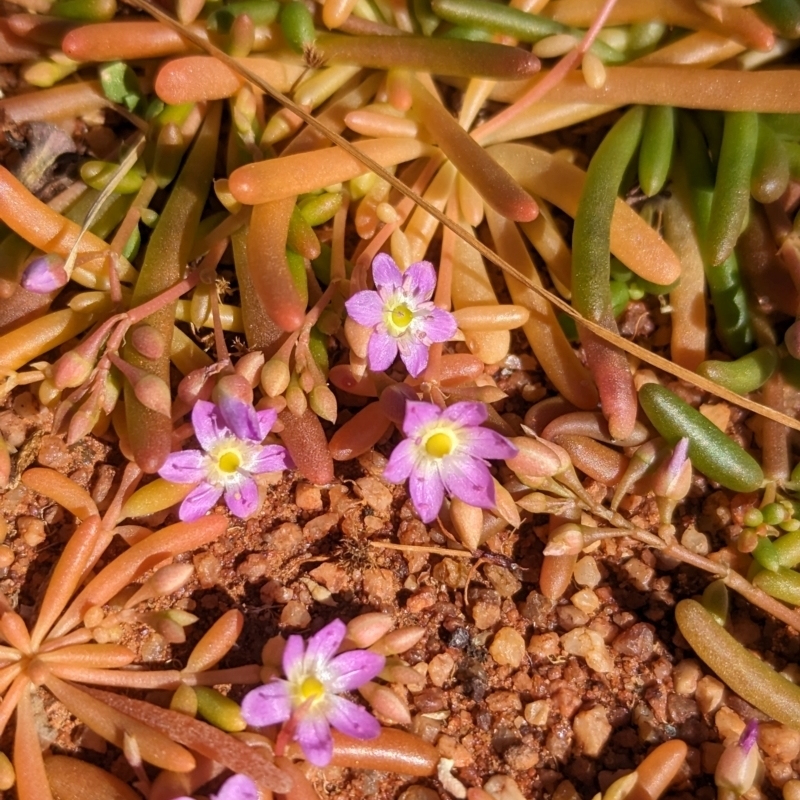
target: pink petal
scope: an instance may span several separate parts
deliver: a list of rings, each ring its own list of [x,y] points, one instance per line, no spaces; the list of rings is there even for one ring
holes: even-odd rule
[[[345,637],[346,631],[346,625],[340,619],[336,619],[321,629],[308,640],[306,651],[306,666],[314,663],[325,664],[333,658]]]
[[[468,401],[461,401],[453,404],[445,409],[442,415],[443,418],[463,426],[479,426],[488,418],[488,412],[484,403]]]
[[[416,436],[422,427],[438,421],[442,415],[442,411],[434,404],[426,402],[409,400],[406,404],[406,408],[405,417],[403,423],[403,432],[407,437],[412,438]]]
[[[203,482],[189,493],[183,500],[179,509],[179,518],[183,521],[193,521],[201,517],[209,511],[215,504],[222,494],[222,488],[213,485],[207,482]]]
[[[261,427],[255,410],[252,405],[232,397],[223,395],[219,401],[218,406],[224,420],[237,438],[254,442],[261,442],[263,438],[261,434]]]
[[[289,693],[288,682],[281,680],[274,680],[247,693],[241,701],[241,711],[243,719],[250,725],[257,727],[262,727],[283,722],[290,718],[292,711],[292,706]]]
[[[424,371],[427,366],[429,358],[429,346],[413,340],[408,337],[404,337],[398,341],[401,359],[412,377],[417,377]]]
[[[462,456],[452,456],[442,461],[441,472],[443,481],[448,494],[478,508],[493,509],[495,504],[495,489],[491,474],[488,468],[481,460],[464,455]]]
[[[382,333],[374,332],[369,339],[367,356],[369,367],[372,371],[377,372],[386,371],[393,363],[398,353],[397,341],[387,333]]]
[[[322,767],[326,766],[331,760],[333,746],[329,724],[325,716],[307,715],[298,721],[295,738],[299,743],[308,761],[315,766]]]
[[[210,796],[212,800],[259,800],[260,795],[257,787],[253,780],[244,774],[234,774],[223,783],[218,793]]]
[[[274,426],[277,419],[277,412],[273,407],[255,412],[258,420],[260,437],[259,441],[261,441],[267,436]]]
[[[335,657],[330,665],[330,672],[337,676],[332,679],[328,688],[334,694],[357,689],[377,676],[385,666],[385,657],[365,650],[352,650]]]
[[[518,453],[518,449],[502,435],[488,428],[481,427],[462,430],[459,434],[459,438],[470,455],[490,459],[509,459]]]
[[[239,481],[235,485],[227,487],[225,491],[225,503],[233,514],[238,517],[244,519],[252,515],[257,509],[259,505],[258,488],[255,482],[251,478],[247,478]]]
[[[333,697],[331,701],[331,707],[327,714],[328,720],[334,728],[349,736],[360,739],[374,739],[380,734],[381,727],[377,720],[364,708],[342,697]]]
[[[388,255],[384,253],[380,253],[373,259],[372,266],[372,270],[373,278],[376,288],[400,288],[403,281],[403,276],[394,260]]]
[[[437,277],[435,269],[433,264],[427,261],[422,261],[410,265],[403,275],[402,287],[404,292],[415,295],[418,301],[426,301],[430,299],[435,289]]]
[[[244,469],[254,474],[281,471],[287,468],[287,452],[284,447],[277,445],[266,445],[260,449],[257,455],[242,465]]]
[[[160,477],[173,483],[184,484],[198,483],[204,480],[208,474],[207,467],[207,456],[201,450],[186,450],[170,454],[158,472]]]
[[[351,298],[346,301],[345,305],[348,315],[358,323],[368,327],[375,327],[383,321],[384,306],[383,302],[379,295],[376,291],[365,290],[356,293]]]
[[[412,501],[422,521],[428,523],[436,519],[444,499],[444,485],[435,465],[420,465],[412,472],[409,482],[409,490]]]
[[[417,447],[411,439],[405,439],[398,444],[392,452],[384,471],[383,476],[386,480],[395,483],[401,483],[408,479],[414,467],[417,451]]]
[[[192,411],[192,423],[196,437],[202,448],[207,451],[222,439],[232,434],[225,422],[218,408],[214,403],[202,400],[197,400]]]
[[[302,673],[305,649],[305,644],[303,638],[298,635],[290,635],[285,645],[282,660],[282,665],[284,673],[290,681],[295,681],[299,673]]]
[[[416,325],[421,328],[427,338],[431,342],[444,342],[449,340],[456,334],[457,328],[457,324],[453,315],[449,312],[437,307],[435,307],[423,316],[419,317]]]

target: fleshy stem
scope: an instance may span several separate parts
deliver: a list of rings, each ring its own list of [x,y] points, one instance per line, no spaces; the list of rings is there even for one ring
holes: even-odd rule
[[[474,130],[471,135],[479,143],[497,129],[510,122],[522,112],[538,101],[560,82],[578,63],[583,56],[589,49],[616,5],[616,0],[606,0],[597,16],[579,44],[562,58],[552,70],[517,101]]]

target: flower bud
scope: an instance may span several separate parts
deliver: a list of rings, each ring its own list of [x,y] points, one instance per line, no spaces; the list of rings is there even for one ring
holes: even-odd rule
[[[369,647],[391,630],[394,623],[391,615],[378,612],[372,612],[363,614],[352,619],[347,625],[347,641],[357,648],[365,649]]]
[[[26,265],[20,280],[20,285],[28,291],[39,294],[44,294],[58,290],[65,286],[69,278],[64,268],[65,260],[60,256],[53,254],[34,258]]]
[[[66,443],[71,446],[90,434],[92,430],[99,421],[101,410],[97,405],[96,398],[90,397],[75,413],[72,417],[68,427]]]
[[[312,411],[321,418],[334,424],[337,417],[337,402],[334,394],[326,385],[318,385],[313,388],[308,396],[308,404]]]
[[[548,542],[543,552],[547,556],[553,556],[576,555],[581,552],[584,546],[584,536],[582,527],[575,523],[565,523],[557,528],[550,534]]]
[[[571,461],[566,451],[558,445],[540,438],[520,437],[514,437],[510,440],[519,450],[518,454],[506,460],[507,465],[516,473],[527,478],[550,477],[559,474],[571,466]]]
[[[8,758],[4,753],[0,753],[0,791],[7,791],[11,789],[15,782],[15,772],[13,766]]]
[[[350,317],[347,317],[344,324],[344,330],[346,339],[354,354],[363,359],[367,359],[367,347],[372,334],[372,329],[358,323]]]
[[[255,387],[258,382],[260,373],[265,362],[264,353],[259,350],[255,350],[244,355],[238,360],[235,366],[235,373],[247,380],[251,387]]]
[[[156,329],[152,326],[147,324],[142,324],[135,327],[130,333],[130,341],[135,350],[143,356],[151,360],[156,360],[162,357],[166,349],[166,343],[163,335]]]
[[[253,390],[248,380],[242,376],[237,374],[228,374],[219,378],[212,392],[212,398],[213,402],[219,405],[223,399],[232,398],[244,403],[250,407],[253,403]]]
[[[188,715],[186,716],[195,717],[197,713],[197,707],[198,705],[197,696],[192,688],[182,683],[175,692],[170,702],[170,709]]]
[[[212,377],[207,368],[203,367],[192,371],[183,377],[178,385],[177,392],[178,399],[189,406],[193,406],[197,400],[209,400],[213,389]]]
[[[380,639],[370,650],[380,655],[390,655],[403,653],[416,645],[422,638],[425,634],[425,628],[417,626],[408,626],[390,632]]]
[[[67,351],[53,365],[51,379],[55,387],[60,390],[79,387],[89,378],[95,364],[76,351]]]
[[[653,482],[653,490],[657,497],[661,497],[676,501],[684,498],[691,487],[692,469],[691,462],[688,457],[689,440],[685,437],[680,439],[673,449],[673,453],[657,468]]]
[[[260,381],[262,389],[268,397],[276,397],[283,394],[288,387],[291,375],[289,368],[285,361],[277,358],[273,358],[265,364],[261,371]]]
[[[759,750],[756,744],[758,732],[758,723],[752,719],[747,725],[738,743],[732,746],[726,747],[719,759],[714,776],[716,786],[721,790],[726,790],[731,793],[733,797],[740,797],[751,789],[756,781],[760,766]]]
[[[134,393],[137,399],[147,408],[167,418],[171,417],[171,411],[172,401],[170,389],[162,379],[155,375],[146,374],[133,384]]]
[[[374,682],[369,682],[361,686],[358,690],[362,697],[367,701],[374,711],[390,723],[404,725],[410,724],[411,716],[407,704],[388,687]]]
[[[305,394],[298,384],[296,379],[292,379],[285,393],[285,396],[288,410],[296,417],[302,417],[305,413],[307,409],[307,399]]]
[[[184,587],[192,577],[194,573],[194,568],[192,564],[177,563],[167,565],[158,570],[148,579],[138,589],[125,604],[125,608],[132,608],[140,602],[168,595]]]
[[[483,510],[467,503],[457,498],[453,498],[450,507],[450,515],[451,521],[461,543],[471,551],[475,551],[480,545],[483,528]]]
[[[215,726],[226,732],[235,732],[244,730],[247,726],[241,715],[241,710],[235,702],[213,688],[199,686],[194,688],[197,699],[197,710],[202,717]]]

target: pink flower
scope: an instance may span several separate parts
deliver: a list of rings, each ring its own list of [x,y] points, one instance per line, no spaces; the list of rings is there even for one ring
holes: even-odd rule
[[[435,267],[428,261],[412,263],[403,274],[392,258],[385,254],[378,254],[373,261],[372,268],[376,291],[367,290],[356,293],[345,304],[349,316],[358,323],[373,329],[369,340],[367,356],[370,370],[383,372],[392,365],[398,353],[412,377],[419,376],[427,366],[429,348],[432,343],[448,341],[456,332],[457,325],[452,314],[435,306],[431,299],[436,283]]]
[[[225,781],[220,788],[219,792],[210,796],[210,800],[259,800],[260,795],[256,785],[249,777],[243,774],[234,774]],[[194,800],[191,797],[183,796],[174,800]]]
[[[346,626],[341,620],[334,620],[310,638],[306,647],[301,636],[290,636],[285,647],[282,664],[287,680],[277,679],[249,692],[243,699],[241,706],[242,716],[249,725],[260,727],[289,721],[294,739],[298,741],[308,761],[316,766],[327,766],[332,756],[331,726],[351,737],[369,739],[377,737],[381,728],[376,719],[362,707],[340,696],[342,692],[354,690],[376,677],[385,665],[384,657],[366,650],[352,650],[336,655],[346,633]]]
[[[192,423],[202,450],[186,450],[170,454],[158,473],[164,480],[181,484],[198,484],[184,499],[179,510],[179,518],[184,521],[196,520],[211,509],[224,492],[226,504],[232,513],[241,518],[249,517],[258,508],[258,488],[251,475],[287,469],[287,452],[282,446],[260,444],[276,422],[277,414],[273,409],[257,411],[247,403],[228,397],[218,405],[198,399],[192,411]]]
[[[407,401],[402,432],[408,437],[393,450],[383,476],[388,480],[399,484],[408,478],[411,499],[422,521],[430,522],[436,519],[446,493],[476,507],[490,509],[496,504],[494,484],[485,459],[507,459],[517,454],[517,448],[503,436],[492,430],[480,426],[487,420],[488,413],[484,404],[476,402],[458,402],[443,410],[428,402]]]

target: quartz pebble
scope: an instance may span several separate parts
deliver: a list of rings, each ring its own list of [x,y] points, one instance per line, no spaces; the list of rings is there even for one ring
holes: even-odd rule
[[[695,698],[702,713],[707,714],[712,713],[718,709],[722,702],[725,691],[725,685],[713,676],[706,676],[698,681],[695,694]]]
[[[448,653],[442,653],[433,657],[430,661],[428,667],[428,676],[432,684],[437,687],[443,687],[454,675],[456,666],[455,661]]]
[[[675,666],[673,670],[673,685],[674,691],[678,694],[686,696],[690,696],[694,694],[702,677],[702,669],[697,661],[693,659],[684,659]]]
[[[526,652],[524,639],[515,629],[508,627],[503,627],[496,634],[489,648],[489,652],[495,662],[502,666],[519,667],[523,661]]]
[[[492,775],[484,784],[484,790],[490,794],[496,800],[526,800],[520,788],[514,779],[506,775]]]
[[[576,628],[561,637],[561,645],[567,653],[583,657],[590,668],[600,673],[610,672],[614,666],[614,662],[601,636],[596,632],[586,628]]]
[[[593,588],[599,584],[602,578],[599,568],[595,559],[591,556],[585,556],[578,561],[575,566],[573,572],[573,578],[578,586]]]
[[[601,753],[612,731],[612,727],[608,721],[606,709],[600,705],[593,708],[578,712],[573,721],[573,729],[576,744],[584,755],[595,758]]]
[[[508,748],[503,755],[503,759],[511,769],[522,771],[531,769],[537,766],[539,762],[539,755],[536,749],[532,746],[526,743],[522,743]]]
[[[768,722],[760,725],[758,733],[758,743],[765,755],[780,762],[788,763],[794,760],[800,753],[800,732],[779,723]]]
[[[544,699],[542,700],[537,700],[527,704],[524,709],[523,715],[526,722],[531,725],[542,727],[546,725],[549,716],[550,704],[549,700]]]
[[[280,620],[280,625],[294,628],[305,628],[311,623],[311,617],[305,605],[295,600],[291,600],[286,604],[282,610]]]
[[[485,630],[490,628],[500,621],[501,613],[500,596],[495,592],[491,590],[482,590],[472,606],[471,611],[475,625],[480,630]]]

